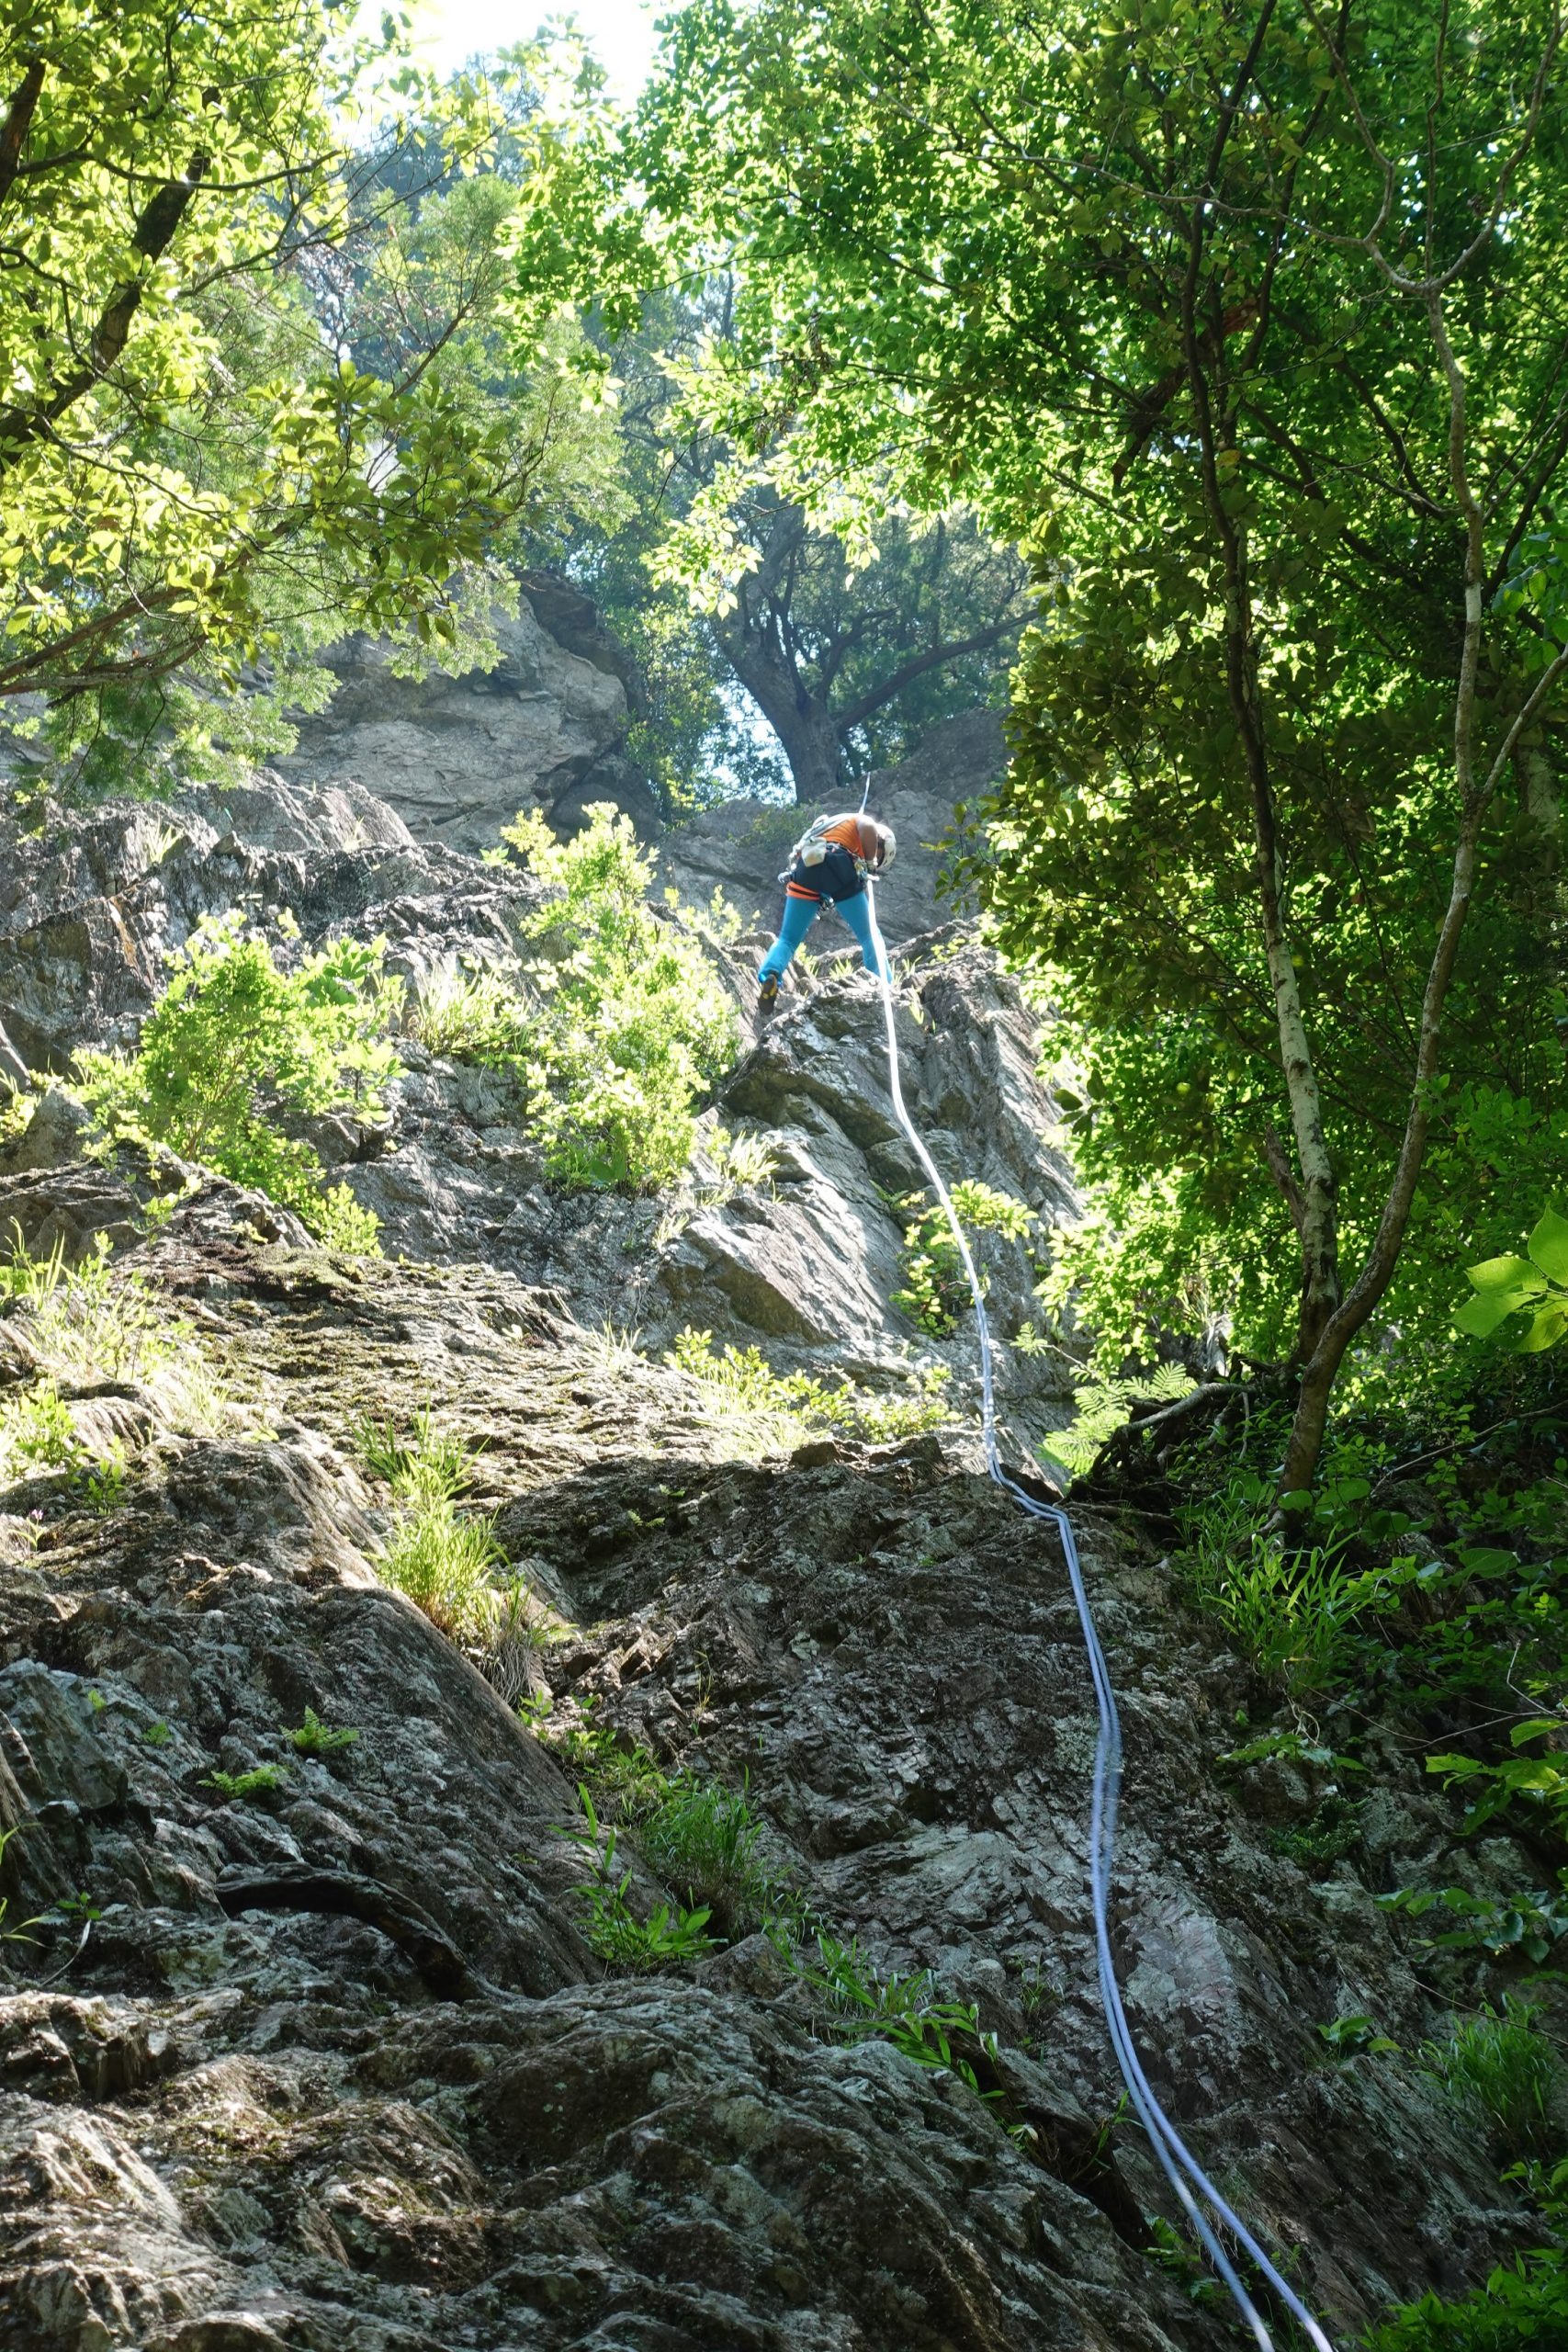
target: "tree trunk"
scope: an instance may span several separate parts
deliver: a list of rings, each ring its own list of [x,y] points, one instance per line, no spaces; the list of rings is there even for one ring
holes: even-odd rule
[[[811,804],[833,799],[840,789],[840,746],[837,724],[829,710],[737,613],[715,623],[715,633],[727,660],[780,741],[788,762],[799,803]]]

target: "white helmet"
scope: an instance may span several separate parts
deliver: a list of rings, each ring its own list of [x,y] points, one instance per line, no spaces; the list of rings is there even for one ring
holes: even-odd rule
[[[897,853],[896,836],[892,828],[879,820],[862,815],[860,820],[863,855],[867,865],[879,873],[886,871],[894,862]]]

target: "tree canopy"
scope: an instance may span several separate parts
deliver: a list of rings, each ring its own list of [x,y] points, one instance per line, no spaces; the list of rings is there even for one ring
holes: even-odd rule
[[[498,529],[557,492],[583,457],[581,390],[545,355],[531,371],[528,398],[503,416],[474,396],[467,360],[476,320],[490,298],[506,192],[497,184],[458,186],[412,232],[390,160],[438,145],[446,172],[481,162],[526,100],[518,67],[434,88],[400,57],[395,31],[358,40],[321,0],[194,15],[172,0],[107,9],[85,0],[41,8],[13,0],[0,26],[0,696],[47,696],[51,735],[78,774],[109,779],[220,763],[220,742],[243,752],[276,742],[279,710],[325,692],[310,657],[325,639],[359,626],[431,649],[481,641],[491,586],[481,574]],[[351,286],[389,322],[378,373],[358,367],[333,299]]]
[[[1244,1340],[1293,1356],[1303,1399],[1286,1485],[1311,1471],[1329,1389],[1357,1333],[1420,1300],[1388,1292],[1413,1226],[1486,1221],[1498,1157],[1529,1179],[1563,1136],[1555,919],[1558,559],[1552,502],[1567,442],[1560,13],[1553,4],[1153,0],[1036,12],[1010,0],[833,0],[818,11],[692,0],[632,121],[581,118],[545,138],[518,243],[523,316],[537,322],[573,296],[630,322],[646,288],[734,271],[732,332],[708,347],[698,399],[708,423],[810,513],[967,501],[1027,551],[1050,606],[1015,681],[1014,759],[978,876],[1004,944],[1046,969],[1081,1047],[1091,1162],[1122,1208],[1138,1202],[1142,1303],[1162,1317],[1236,1314]]]

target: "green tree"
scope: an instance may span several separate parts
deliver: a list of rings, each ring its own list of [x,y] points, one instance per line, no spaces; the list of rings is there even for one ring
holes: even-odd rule
[[[1554,0],[1342,0],[1329,12],[1306,0],[1130,0],[1038,13],[1012,0],[830,0],[818,11],[692,0],[631,126],[548,134],[519,251],[525,296],[553,301],[589,266],[607,313],[699,265],[738,273],[732,336],[711,350],[701,398],[712,425],[809,509],[971,499],[990,528],[1026,544],[1050,603],[1017,683],[1015,765],[995,816],[984,889],[1008,949],[1049,963],[1098,1054],[1104,1130],[1131,1103],[1128,1177],[1181,1179],[1183,1216],[1224,1254],[1238,1208],[1259,1221],[1261,1259],[1280,1256],[1252,1171],[1262,1170],[1294,1233],[1299,1279],[1289,1352],[1300,1396],[1282,1484],[1309,1481],[1346,1351],[1385,1306],[1436,1143],[1461,1159],[1451,1118],[1484,1045],[1506,1060],[1510,1097],[1561,1086],[1553,956],[1562,563],[1552,514],[1567,438],[1561,10]],[[1258,1267],[1266,1328],[1280,1277]],[[1555,1117],[1550,1099],[1527,1102],[1522,1125]]]
[[[1036,601],[1027,568],[1013,549],[995,545],[963,507],[930,517],[890,512],[852,563],[843,542],[701,425],[682,396],[707,336],[725,333],[727,288],[703,300],[649,302],[638,332],[613,345],[628,507],[611,532],[579,536],[572,566],[591,582],[613,627],[635,648],[650,682],[657,720],[639,741],[673,803],[684,779],[721,767],[747,786],[768,787],[734,716],[738,685],[778,741],[798,801],[821,802],[910,753],[934,721],[981,703],[1004,699],[1006,670]],[[721,504],[723,560],[712,560],[714,502]]]
[[[389,161],[434,124],[446,154],[471,168],[526,99],[518,69],[430,87],[398,55],[396,34],[355,41],[323,0],[193,14],[175,0],[137,0],[108,12],[85,0],[6,0],[0,12],[0,695],[47,696],[56,748],[88,782],[221,767],[220,753],[276,746],[284,706],[320,704],[328,687],[311,655],[348,628],[387,631],[417,652],[484,643],[492,585],[484,566],[497,530],[548,500],[581,444],[579,387],[565,384],[548,335],[529,371],[536,396],[525,419],[500,417],[471,395],[459,365],[473,312],[491,286],[499,211],[465,189],[446,198],[418,254],[405,200],[386,185]],[[404,302],[384,374],[356,368],[330,300],[358,269],[384,309]],[[460,213],[473,266],[451,266]]]

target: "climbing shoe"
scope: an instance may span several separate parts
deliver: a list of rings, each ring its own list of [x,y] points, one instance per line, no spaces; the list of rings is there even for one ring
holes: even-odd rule
[[[758,1016],[762,1019],[768,1018],[776,1008],[779,993],[779,983],[776,976],[769,975],[760,982],[758,999]]]

